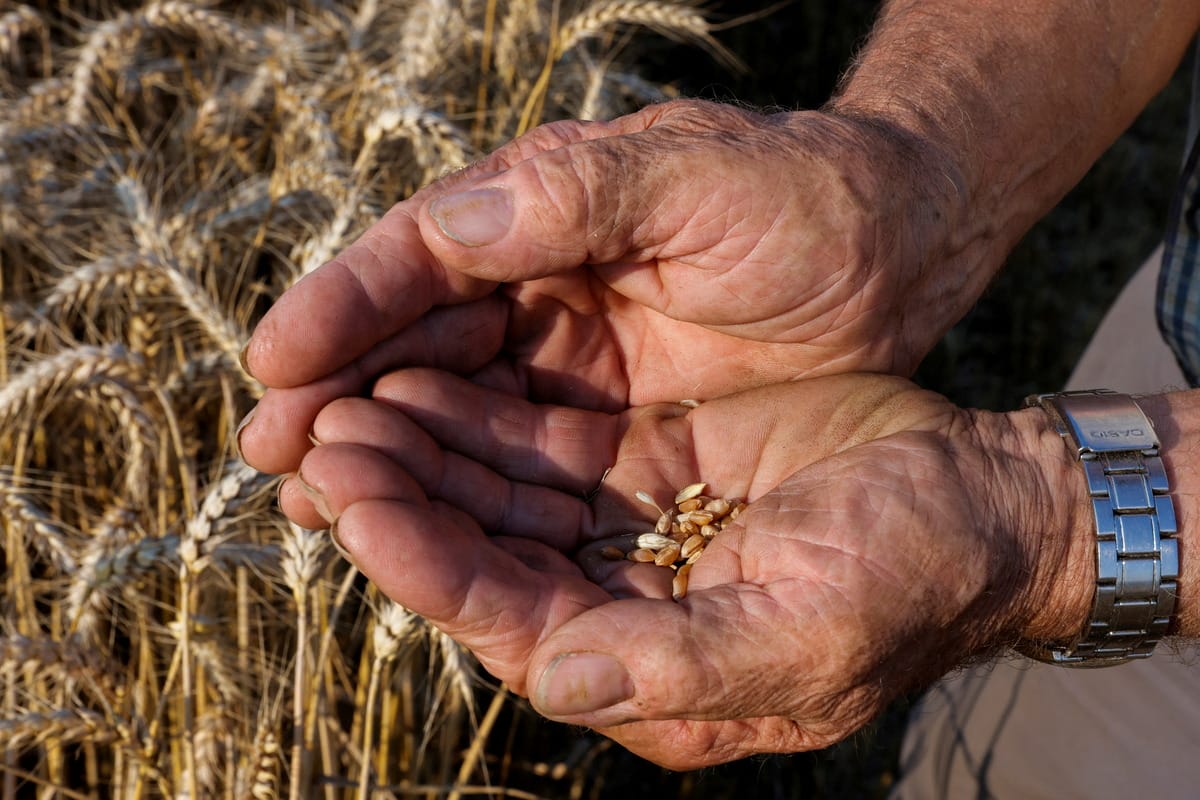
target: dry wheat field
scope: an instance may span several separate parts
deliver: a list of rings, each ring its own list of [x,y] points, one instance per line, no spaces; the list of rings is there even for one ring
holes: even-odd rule
[[[705,17],[693,3],[615,0],[269,0],[265,2],[70,0],[0,2],[0,562],[0,798],[585,796],[600,778],[586,767],[603,741],[581,739],[566,761],[535,761],[520,753],[522,711],[456,644],[377,593],[330,549],[325,533],[292,526],[276,511],[273,480],[240,464],[233,447],[233,428],[262,390],[238,365],[238,352],[261,312],[288,286],[339,250],[398,199],[540,122],[563,117],[604,118],[665,95],[628,68],[646,32],[713,47]],[[541,778],[539,793],[517,788],[528,775]]]

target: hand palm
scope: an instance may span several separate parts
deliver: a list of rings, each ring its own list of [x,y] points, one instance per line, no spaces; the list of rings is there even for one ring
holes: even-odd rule
[[[307,448],[307,423],[333,398],[360,394],[375,376],[395,367],[428,365],[468,375],[483,370],[482,381],[542,401],[613,411],[646,403],[710,397],[800,376],[857,370],[906,371],[950,319],[926,315],[928,324],[893,325],[917,251],[938,238],[925,221],[907,219],[932,203],[918,198],[879,194],[881,175],[896,164],[861,164],[861,154],[892,150],[863,148],[869,129],[818,113],[765,118],[720,106],[692,103],[663,106],[608,124],[561,123],[538,129],[468,170],[398,205],[352,247],[284,295],[256,330],[248,356],[256,375],[272,387],[242,448],[250,462],[271,472],[291,472]],[[502,180],[528,204],[509,235],[493,248],[463,247],[448,236],[430,214],[437,201],[467,186]],[[922,185],[908,174],[899,185]]]
[[[402,413],[359,399],[334,404],[317,419],[318,446],[301,465],[305,480],[319,487],[339,520],[340,536],[368,575],[391,597],[425,615],[476,652],[487,668],[521,692],[529,692],[554,653],[589,648],[619,631],[622,657],[637,679],[637,701],[665,720],[620,724],[634,715],[628,705],[571,720],[593,725],[661,763],[691,767],[753,752],[809,748],[833,741],[859,726],[907,682],[936,674],[906,661],[908,637],[944,635],[984,576],[965,532],[970,511],[945,476],[944,434],[955,415],[948,403],[894,378],[845,376],[771,387],[687,409],[676,406],[652,406],[612,416],[530,404],[443,375],[417,370],[382,379],[376,395]],[[639,489],[667,502],[676,489],[700,477],[720,493],[752,500],[737,525],[718,536],[692,570],[690,596],[680,605],[658,598],[669,592],[669,574],[660,567],[584,559],[588,575],[568,557],[609,536],[641,530],[655,514],[632,497]],[[664,653],[711,669],[662,681],[644,680],[662,671]],[[936,569],[948,596],[907,595],[926,569]],[[737,653],[736,669],[711,671],[713,653]],[[579,497],[597,482],[606,467],[612,467],[590,506]],[[888,667],[905,676],[879,689]],[[302,505],[284,498],[291,514],[303,517]],[[879,643],[870,653],[859,649],[863,640]],[[881,602],[855,603],[865,593]]]
[[[658,260],[652,268],[639,264],[639,280],[665,275],[654,297],[636,301],[621,293],[630,289],[606,268],[595,268],[504,287],[507,323],[503,345],[496,358],[481,366],[486,381],[535,401],[564,403],[583,408],[612,411],[649,403],[711,398],[736,390],[832,369],[837,358],[820,359],[838,348],[810,341],[800,343],[766,340],[779,332],[779,317],[762,304],[758,311],[769,320],[717,326],[715,308],[733,301],[722,285],[741,281],[740,275],[754,268],[746,263],[723,272],[707,266],[712,256],[710,252],[688,264],[675,260]],[[782,303],[803,302],[788,297]]]

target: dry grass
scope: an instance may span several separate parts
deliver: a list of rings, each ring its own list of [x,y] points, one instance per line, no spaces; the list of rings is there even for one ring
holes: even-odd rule
[[[377,0],[240,3],[211,0],[0,2],[0,521],[0,797],[531,797],[516,787],[523,772],[554,778],[562,795],[582,793],[591,757],[576,752],[571,769],[521,757],[488,737],[514,711],[504,689],[486,684],[459,646],[376,593],[328,548],[326,535],[290,526],[275,510],[273,480],[237,463],[233,428],[262,390],[238,365],[237,354],[254,322],[275,297],[350,241],[397,199],[545,119],[611,116],[662,92],[621,69],[632,31],[646,29],[714,47],[701,14],[687,2]]]

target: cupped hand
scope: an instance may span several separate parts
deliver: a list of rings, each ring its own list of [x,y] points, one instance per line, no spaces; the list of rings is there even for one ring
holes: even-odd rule
[[[249,369],[270,388],[252,425],[242,432],[242,451],[251,463],[270,472],[291,472],[308,446],[306,432],[317,411],[335,397],[360,394],[377,374],[400,366],[438,366],[535,400],[612,412],[652,402],[703,399],[799,376],[862,370],[906,374],[974,299],[978,277],[953,236],[958,208],[952,166],[916,140],[876,123],[816,112],[764,115],[699,101],[680,101],[645,110],[609,123],[556,123],[534,130],[471,168],[402,201],[342,254],[286,292],[260,323],[245,353]]]
[[[1069,522],[1053,518],[1042,501],[1057,486],[1024,457],[1045,440],[1064,451],[1040,418],[969,414],[897,377],[834,376],[762,388],[688,408],[664,403],[613,414],[531,403],[445,373],[407,369],[379,380],[374,399],[347,398],[328,406],[315,421],[315,446],[283,493],[284,509],[304,525],[336,519],[336,534],[350,559],[391,598],[426,617],[472,650],[487,669],[552,718],[596,728],[649,759],[682,770],[758,753],[810,750],[843,738],[874,717],[896,693],[933,679],[969,655],[1025,635],[1070,637],[1086,613],[1087,579],[1069,591],[1060,571],[1070,551]],[[687,597],[670,600],[671,571],[663,567],[593,557],[599,544],[622,534],[649,530],[658,514],[634,496],[641,490],[666,506],[680,487],[700,479],[714,496],[746,498],[750,503],[734,524],[715,536],[691,571]]]

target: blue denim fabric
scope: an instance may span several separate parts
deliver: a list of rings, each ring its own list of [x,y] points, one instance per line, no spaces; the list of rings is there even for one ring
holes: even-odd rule
[[[1190,385],[1197,386],[1200,381],[1200,273],[1200,183],[1200,45],[1194,57],[1196,67],[1186,156],[1178,190],[1168,225],[1157,293],[1157,312],[1159,328],[1174,354]]]

